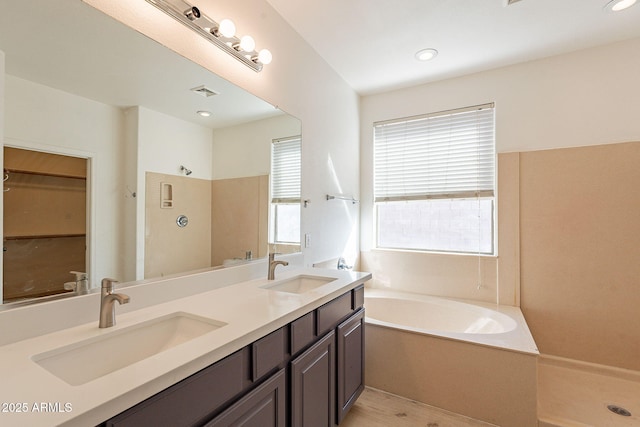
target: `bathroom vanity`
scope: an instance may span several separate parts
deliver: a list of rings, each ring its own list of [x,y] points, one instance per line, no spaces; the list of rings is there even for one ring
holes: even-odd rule
[[[143,425],[200,426],[216,427],[233,425],[292,426],[314,425],[331,426],[339,423],[364,388],[364,286],[359,286],[248,345],[197,373],[107,421],[106,427],[134,427]],[[290,415],[291,425],[287,420]]]
[[[371,274],[345,271],[288,267],[278,271],[276,280],[266,280],[266,265],[258,264],[159,280],[117,289],[130,297],[131,303],[116,308],[116,325],[110,328],[98,329],[99,295],[93,294],[55,303],[59,317],[52,318],[53,306],[42,306],[0,312],[0,325],[3,329],[36,317],[51,317],[47,332],[36,334],[25,329],[23,336],[0,345],[0,374],[4,380],[0,395],[1,402],[13,402],[14,412],[0,413],[0,425],[29,426],[85,426],[194,425],[223,426],[235,423],[266,426],[338,425],[364,387],[364,284]],[[74,316],[81,324],[68,327],[68,312],[84,313]],[[236,272],[245,272],[242,280],[233,282]]]

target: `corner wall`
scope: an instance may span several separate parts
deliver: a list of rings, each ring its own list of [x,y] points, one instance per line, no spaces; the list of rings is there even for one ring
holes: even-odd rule
[[[213,179],[241,178],[254,176],[269,175],[271,170],[271,147],[273,139],[297,136],[301,134],[301,123],[297,118],[286,114],[233,126],[213,130]]]

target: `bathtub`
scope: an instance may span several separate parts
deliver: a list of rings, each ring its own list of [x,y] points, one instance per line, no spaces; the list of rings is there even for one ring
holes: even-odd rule
[[[384,290],[367,289],[365,293],[366,322],[370,324],[428,335],[464,341],[538,355],[538,350],[520,309],[516,307],[441,298],[432,296]]]
[[[368,386],[399,395],[466,416],[504,427],[513,426],[521,427],[537,425],[537,364],[538,350],[519,308],[376,289],[365,289],[365,348],[366,364],[365,381]]]

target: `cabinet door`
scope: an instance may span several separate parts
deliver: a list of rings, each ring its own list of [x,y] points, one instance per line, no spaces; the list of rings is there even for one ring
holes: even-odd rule
[[[255,427],[285,427],[286,421],[286,380],[285,369],[281,369],[264,383],[248,394],[235,404],[205,425],[205,427],[221,427],[232,426]]]
[[[364,307],[337,327],[337,368],[338,372],[337,377],[337,399],[338,403],[337,414],[337,422],[340,423],[363,390],[364,388]]]
[[[310,348],[291,362],[291,418],[293,427],[325,427],[334,425],[335,409],[335,333],[331,331]]]

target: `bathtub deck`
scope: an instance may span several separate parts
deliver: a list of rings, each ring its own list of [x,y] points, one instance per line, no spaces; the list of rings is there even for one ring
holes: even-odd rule
[[[367,387],[341,424],[340,427],[414,427],[418,426],[431,427],[494,427],[494,425],[466,417],[424,404],[375,389]]]

